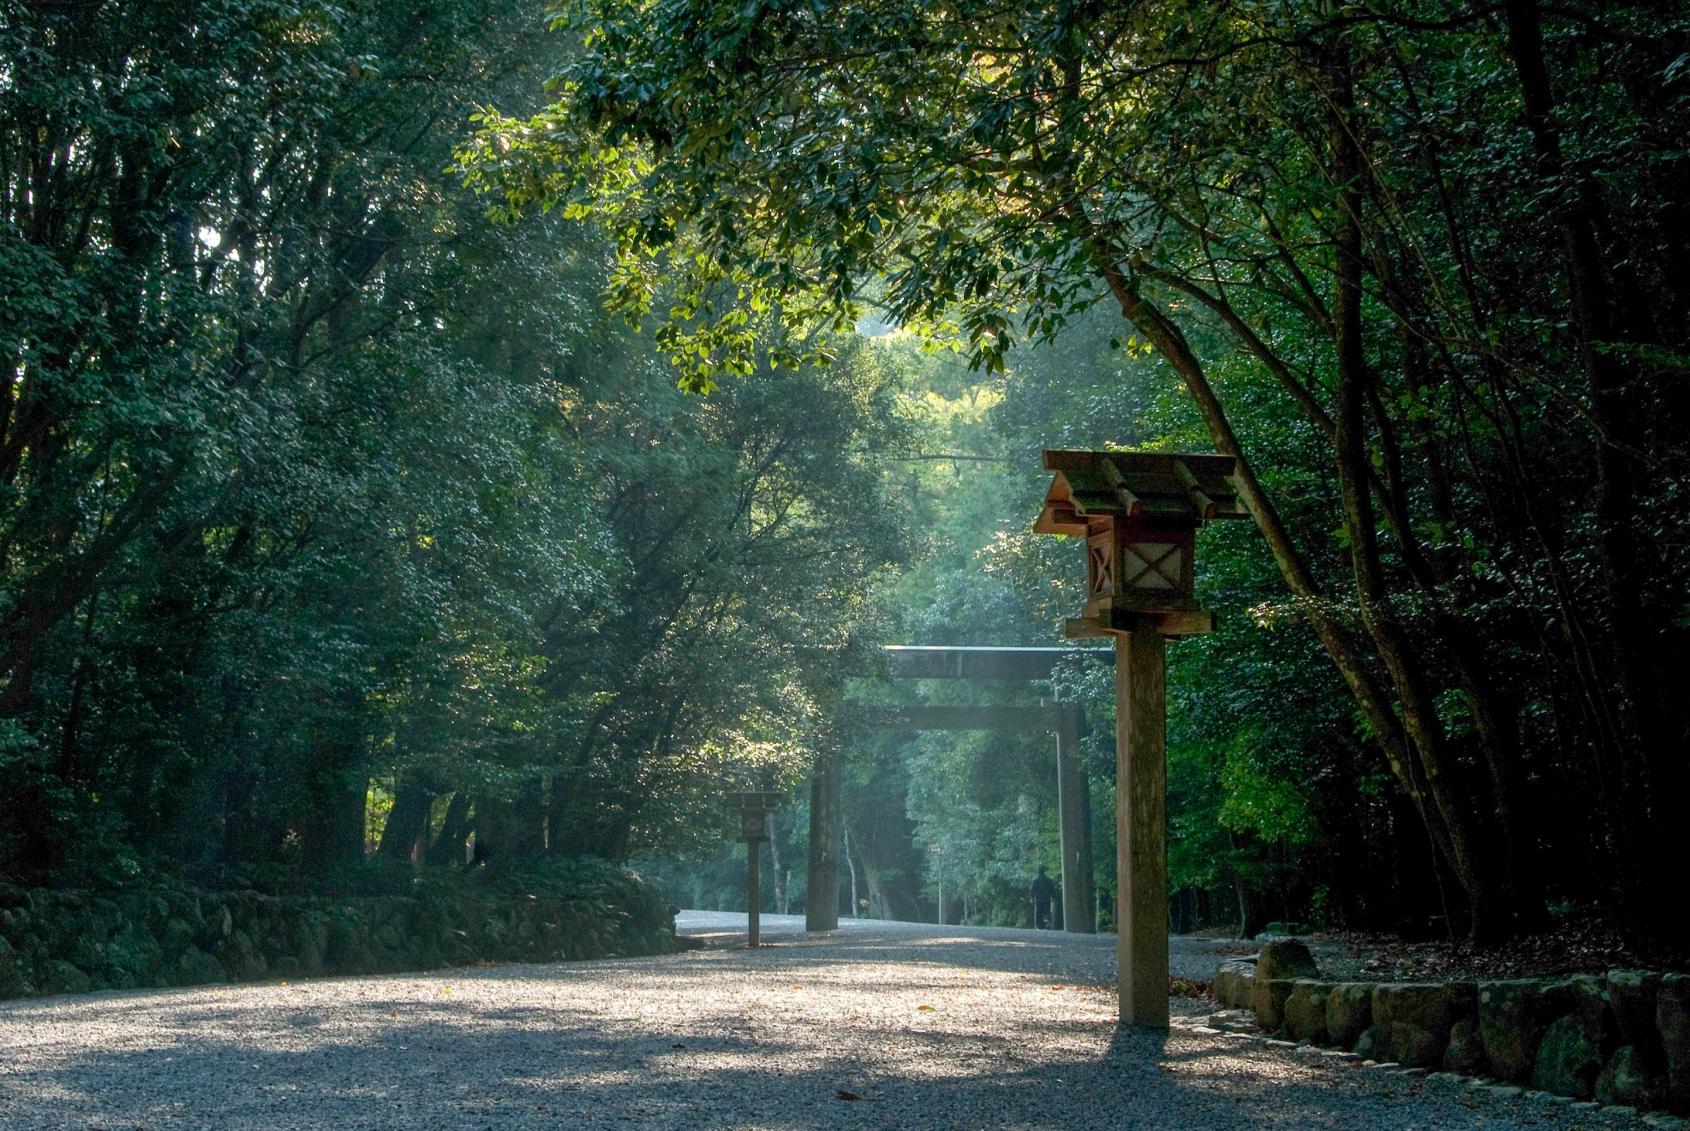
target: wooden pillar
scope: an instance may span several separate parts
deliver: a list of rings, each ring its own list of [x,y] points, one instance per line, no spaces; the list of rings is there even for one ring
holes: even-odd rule
[[[754,839],[747,842],[748,939],[748,948],[757,948],[760,944],[760,869],[761,841]]]
[[[1120,1023],[1167,1030],[1169,1023],[1168,987],[1167,869],[1165,834],[1165,638],[1154,630],[1116,633],[1117,757],[1118,990]]]
[[[842,798],[842,759],[836,752],[820,757],[813,773],[811,787],[809,849],[805,928],[807,932],[832,931],[839,927],[839,862],[842,857],[843,815]]]
[[[1053,709],[1057,742],[1057,767],[1062,863],[1063,928],[1068,932],[1090,934],[1096,931],[1090,836],[1089,789],[1079,758],[1079,745],[1084,711],[1079,704],[1059,703]]]

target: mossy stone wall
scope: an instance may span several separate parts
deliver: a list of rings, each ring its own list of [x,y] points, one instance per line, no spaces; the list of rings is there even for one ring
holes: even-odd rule
[[[160,888],[98,893],[0,887],[0,998],[143,987],[163,987],[246,980],[411,971],[496,961],[533,962],[669,953],[678,950],[671,910],[652,888],[632,876],[606,867],[567,892],[554,883],[444,884],[398,896],[274,896],[251,892]]]

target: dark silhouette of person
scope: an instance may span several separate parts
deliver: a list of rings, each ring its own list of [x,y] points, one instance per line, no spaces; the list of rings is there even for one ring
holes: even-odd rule
[[[1040,865],[1036,876],[1031,885],[1031,896],[1034,908],[1034,925],[1036,929],[1049,929],[1051,925],[1051,911],[1057,888],[1047,874],[1047,867]]]

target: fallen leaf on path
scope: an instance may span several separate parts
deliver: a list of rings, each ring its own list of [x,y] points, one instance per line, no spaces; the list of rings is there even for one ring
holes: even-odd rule
[[[936,1007],[935,1006],[928,1004],[917,1005],[917,1011],[934,1011]]]

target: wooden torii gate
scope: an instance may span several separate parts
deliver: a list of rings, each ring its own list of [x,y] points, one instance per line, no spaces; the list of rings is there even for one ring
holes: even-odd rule
[[[889,730],[947,730],[1040,731],[1056,734],[1064,930],[1075,933],[1096,933],[1088,787],[1077,753],[1084,729],[1083,708],[1075,703],[1047,702],[1036,705],[844,705],[856,725]],[[1075,655],[1076,649],[1053,647],[982,647],[890,646],[884,649],[888,677],[900,679],[1047,680],[1058,662]],[[842,761],[836,754],[819,761],[812,779],[808,892],[837,892],[842,835]],[[838,926],[837,897],[819,900],[812,895],[805,910],[807,931],[833,930]],[[1082,651],[1082,655],[1113,663],[1113,653],[1102,649]]]

